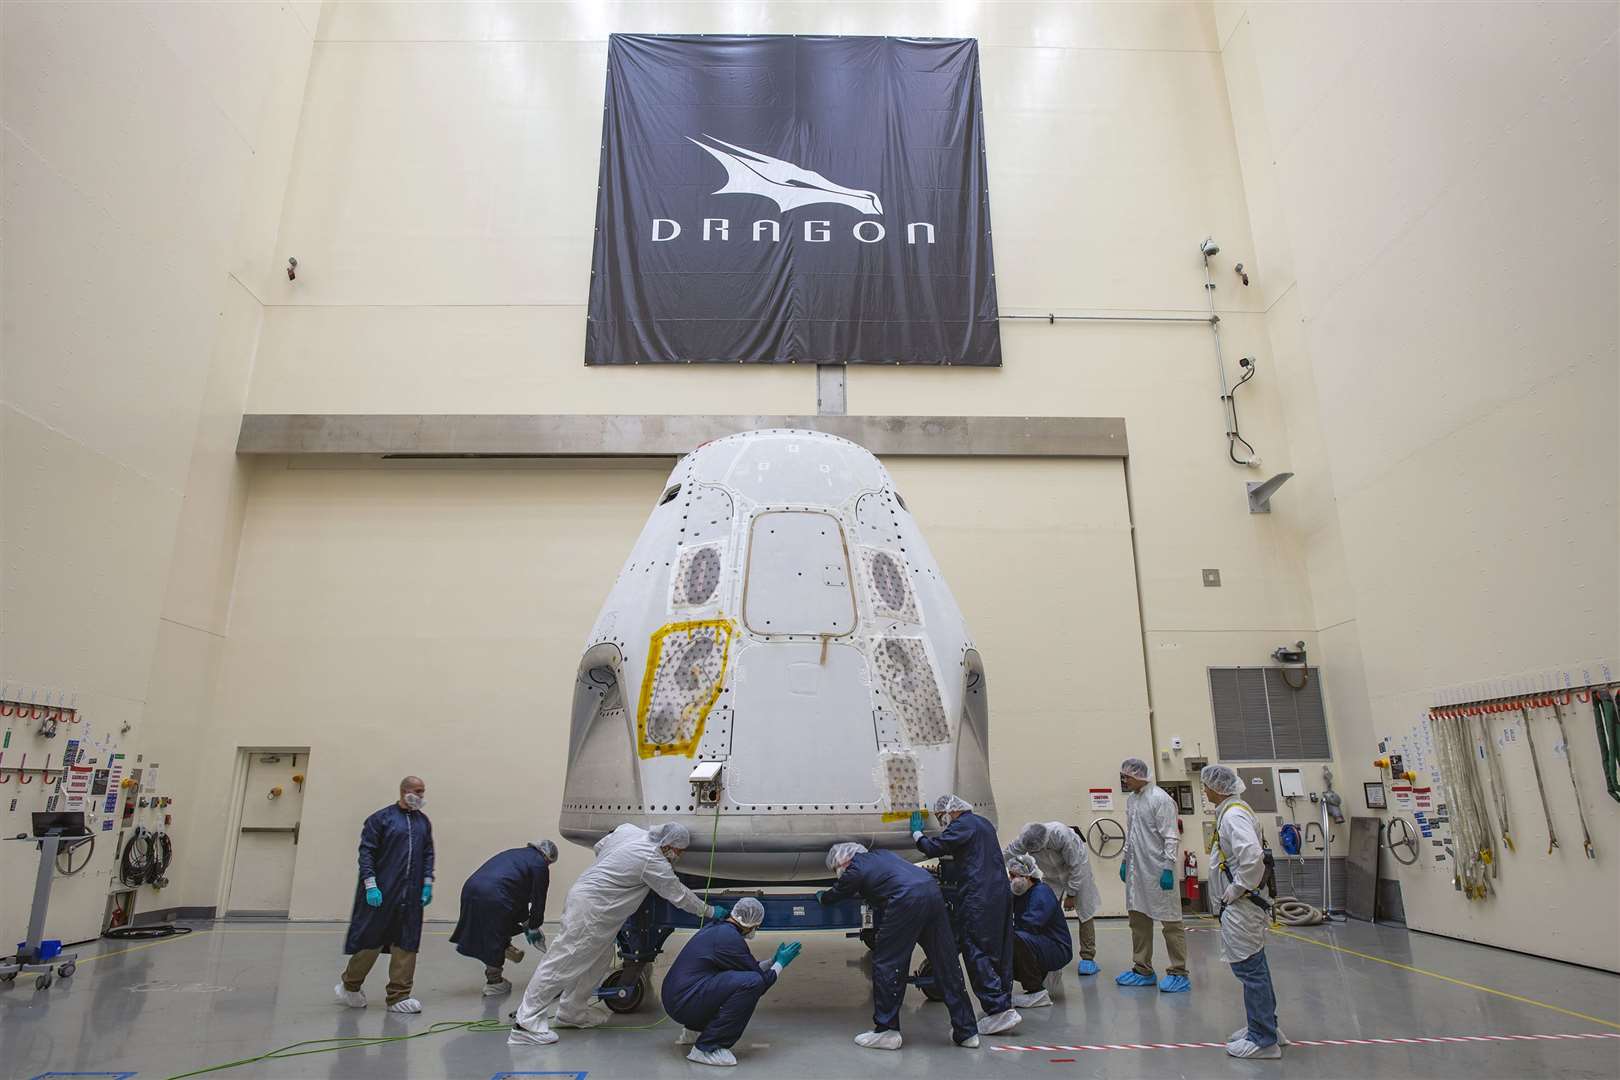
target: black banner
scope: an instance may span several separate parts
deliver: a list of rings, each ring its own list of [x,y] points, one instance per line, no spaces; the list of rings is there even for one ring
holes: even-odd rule
[[[612,35],[610,44],[585,363],[788,362],[1000,365],[1000,351],[976,40],[859,37]]]

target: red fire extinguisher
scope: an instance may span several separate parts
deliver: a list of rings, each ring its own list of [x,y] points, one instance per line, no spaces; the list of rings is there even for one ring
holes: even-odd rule
[[[1193,851],[1186,851],[1184,855],[1184,883],[1186,899],[1196,904],[1199,898],[1198,858]]]

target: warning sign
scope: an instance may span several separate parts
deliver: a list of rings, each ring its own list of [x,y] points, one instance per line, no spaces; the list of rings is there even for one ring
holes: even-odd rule
[[[1113,796],[1113,789],[1106,787],[1091,787],[1089,790],[1091,810],[1096,811],[1108,811],[1114,809]]]

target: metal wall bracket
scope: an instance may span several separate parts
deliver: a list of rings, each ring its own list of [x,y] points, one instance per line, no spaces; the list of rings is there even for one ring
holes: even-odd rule
[[[1288,479],[1295,475],[1291,472],[1282,472],[1261,483],[1248,483],[1247,488],[1249,509],[1251,513],[1271,513],[1270,498]]]

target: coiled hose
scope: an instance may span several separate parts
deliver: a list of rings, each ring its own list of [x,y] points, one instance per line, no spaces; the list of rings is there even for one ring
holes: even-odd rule
[[[1275,898],[1272,909],[1277,922],[1290,926],[1305,926],[1322,924],[1327,921],[1327,914],[1319,908],[1303,902],[1292,896]]]

